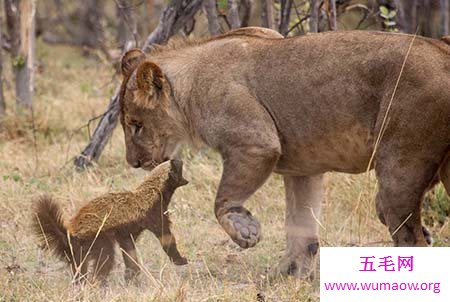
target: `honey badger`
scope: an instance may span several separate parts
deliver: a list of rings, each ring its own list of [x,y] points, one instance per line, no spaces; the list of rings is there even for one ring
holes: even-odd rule
[[[39,237],[41,244],[50,249],[60,258],[68,262],[76,279],[84,281],[90,265],[93,272],[93,279],[105,280],[114,265],[114,245],[117,241],[121,249],[126,268],[125,279],[130,280],[140,271],[134,242],[143,230],[147,229],[154,233],[159,240],[164,250],[174,264],[179,265],[187,264],[187,260],[181,256],[177,248],[175,239],[170,230],[170,221],[166,213],[169,203],[174,192],[177,188],[188,183],[182,176],[182,161],[172,160],[163,163],[156,167],[142,184],[133,191],[128,191],[117,193],[109,193],[94,199],[79,209],[76,215],[68,221],[60,207],[50,196],[41,196],[37,201],[32,224],[35,234]]]

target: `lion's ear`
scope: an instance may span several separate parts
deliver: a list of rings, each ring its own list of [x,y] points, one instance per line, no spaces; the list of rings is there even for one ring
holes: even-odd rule
[[[146,57],[144,53],[141,49],[135,48],[131,49],[125,53],[122,57],[121,62],[121,67],[122,75],[127,76],[129,76],[136,68],[139,64],[140,63],[145,60]]]
[[[162,71],[159,66],[152,62],[148,61],[144,61],[137,67],[136,74],[136,80],[139,94],[143,97],[139,98],[142,106],[149,108],[153,108],[157,105],[155,103],[163,93],[164,89],[165,81],[164,75]],[[142,103],[144,99],[146,103]]]

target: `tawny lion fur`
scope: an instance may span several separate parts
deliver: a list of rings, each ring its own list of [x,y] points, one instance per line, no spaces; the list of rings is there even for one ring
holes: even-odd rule
[[[136,253],[134,242],[143,230],[147,229],[155,234],[171,261],[178,265],[182,265],[187,263],[186,259],[180,255],[177,249],[175,239],[170,230],[170,221],[166,212],[173,193],[180,186],[188,184],[182,175],[182,162],[173,160],[162,163],[153,170],[144,182],[133,191],[116,193],[109,193],[94,199],[79,209],[76,215],[70,220],[66,219],[59,205],[48,196],[41,196],[36,205],[35,216],[33,220],[34,231],[38,236],[42,245],[54,251],[56,255],[70,264],[75,277],[80,280],[85,278],[90,265],[93,272],[93,276],[105,280],[114,264],[114,243],[117,242],[123,251],[123,256],[126,267],[126,280],[132,279],[139,271],[139,264]]]
[[[244,206],[245,201],[274,173],[282,174],[286,191],[286,221],[287,249],[275,273],[293,274],[302,277],[308,276],[314,268],[314,258],[318,251],[320,210],[324,195],[323,175],[328,172],[362,173],[374,168],[378,181],[376,208],[381,221],[386,224],[396,246],[426,246],[428,234],[421,226],[421,210],[423,194],[440,180],[450,193],[450,47],[445,42],[406,34],[359,31],[340,31],[305,35],[300,37],[281,39],[271,31],[255,33],[253,29],[241,29],[239,33],[232,33],[201,41],[179,42],[159,47],[147,54],[134,50],[124,55],[122,62],[124,78],[121,93],[121,122],[125,135],[127,161],[134,167],[148,169],[176,154],[179,145],[186,143],[193,145],[203,144],[220,153],[223,160],[223,172],[214,203],[215,214],[222,227],[237,244],[244,248],[256,246],[261,237],[261,225]],[[146,104],[141,102],[141,95],[147,95]]]

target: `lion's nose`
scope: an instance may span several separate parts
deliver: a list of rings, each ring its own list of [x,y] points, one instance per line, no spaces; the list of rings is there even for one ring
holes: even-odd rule
[[[133,168],[137,168],[141,167],[141,161],[139,160],[137,160],[133,162],[132,161],[131,165]]]

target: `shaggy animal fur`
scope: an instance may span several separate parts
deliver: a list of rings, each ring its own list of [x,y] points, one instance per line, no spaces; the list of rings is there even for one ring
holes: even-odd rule
[[[171,261],[178,265],[185,265],[188,261],[178,253],[175,239],[170,230],[170,220],[166,213],[170,201],[175,189],[188,183],[182,176],[182,161],[173,160],[162,163],[153,170],[145,181],[133,192],[110,193],[92,200],[80,209],[72,219],[66,220],[60,206],[48,196],[41,196],[37,203],[33,223],[34,231],[44,246],[53,250],[56,255],[70,264],[73,272],[77,279],[84,279],[91,263],[94,276],[99,276],[103,280],[107,277],[114,264],[114,243],[117,242],[123,251],[123,256],[126,267],[126,280],[132,279],[139,271],[139,265],[135,249],[134,242],[143,230],[147,229],[155,234]]]

